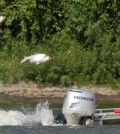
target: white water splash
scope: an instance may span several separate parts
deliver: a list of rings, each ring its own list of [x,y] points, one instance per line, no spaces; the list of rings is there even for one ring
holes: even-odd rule
[[[31,126],[35,124],[41,123],[42,125],[46,125],[48,126],[53,125],[54,119],[52,110],[49,109],[49,105],[48,102],[44,102],[46,103],[39,103],[37,106],[36,110],[31,114],[26,113],[26,114],[23,113],[19,111],[10,110],[8,111],[4,110],[0,110],[0,126],[10,125],[14,126],[18,125],[19,126],[25,126],[23,125]]]
[[[18,111],[14,111],[10,110],[11,111],[0,110],[0,126],[7,125],[20,125],[24,124],[24,122],[27,118],[27,116],[22,113]]]
[[[53,125],[54,119],[52,110],[49,109],[49,105],[48,102],[41,104],[40,102],[37,106],[36,113],[37,116],[40,116],[41,121],[42,125]]]

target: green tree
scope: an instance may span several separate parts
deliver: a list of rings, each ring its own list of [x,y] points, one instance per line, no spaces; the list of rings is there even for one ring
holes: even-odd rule
[[[18,0],[10,1],[4,0],[6,5],[5,4],[5,8],[1,11],[6,15],[7,18],[6,23],[6,27],[8,27],[9,28],[11,32],[11,36],[16,38],[28,41],[33,41],[33,43],[35,42],[44,41],[46,37],[48,37],[52,34],[59,31],[64,27],[65,15],[65,10],[67,10],[66,1],[55,1],[57,2],[50,0],[45,1],[43,0],[23,0],[25,1]]]

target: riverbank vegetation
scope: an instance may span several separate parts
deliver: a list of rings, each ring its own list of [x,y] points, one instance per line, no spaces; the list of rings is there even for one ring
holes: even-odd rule
[[[12,0],[14,1],[6,0],[1,0],[0,5],[0,15],[7,17],[4,22],[0,24],[0,80],[6,83],[16,83],[20,81],[33,81],[41,85],[52,86],[56,86],[85,85],[104,85],[110,86],[114,88],[120,88],[120,9],[119,11],[120,4],[120,0],[91,0],[87,1],[83,0],[59,0],[55,1],[51,0]],[[51,56],[53,58],[48,62],[38,65],[26,62],[27,63],[21,64],[20,61],[26,56],[35,54],[37,53],[45,53]]]

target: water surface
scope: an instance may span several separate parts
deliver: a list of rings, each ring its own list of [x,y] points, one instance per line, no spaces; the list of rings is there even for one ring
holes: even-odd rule
[[[0,129],[0,134],[69,134],[67,133],[72,134],[119,134],[120,132],[120,126],[118,125],[109,125],[111,126],[107,125],[97,126],[89,127],[85,126],[77,127],[59,126],[50,126],[52,127],[42,126],[41,124],[39,125],[30,127],[20,126],[1,126]]]
[[[70,126],[59,124],[57,124],[57,125],[53,123],[53,119],[57,116],[57,114],[61,113],[61,107],[57,107],[56,109],[56,105],[50,105],[50,108],[47,102],[43,103],[36,102],[38,103],[33,103],[30,104],[26,103],[20,102],[15,105],[9,104],[11,105],[6,104],[6,107],[5,107],[1,105],[0,116],[0,134],[69,134],[67,133],[72,134],[119,134],[120,132],[120,125],[112,124],[114,125],[104,125],[84,126]],[[106,108],[113,107],[118,107],[120,106],[119,102],[112,103],[108,102],[106,104],[102,102],[98,106],[98,108],[103,108],[108,107]]]

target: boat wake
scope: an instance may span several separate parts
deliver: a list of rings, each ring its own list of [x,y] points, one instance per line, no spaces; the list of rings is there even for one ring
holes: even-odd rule
[[[41,123],[42,125],[46,126],[50,126],[54,125],[54,119],[53,112],[49,107],[49,106],[48,102],[44,102],[46,103],[39,103],[36,108],[32,113],[24,113],[19,111],[11,110],[8,111],[4,110],[0,110],[0,126],[4,126],[8,125],[13,126],[30,126]]]

